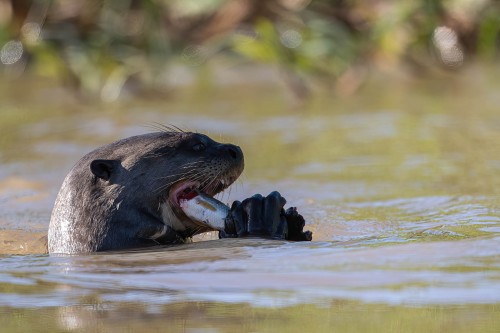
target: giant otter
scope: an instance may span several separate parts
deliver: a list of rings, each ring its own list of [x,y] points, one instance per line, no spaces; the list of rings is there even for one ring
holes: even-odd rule
[[[85,155],[73,168],[65,179],[57,197],[51,218],[48,235],[48,249],[50,253],[64,253],[68,254],[125,249],[186,242],[192,235],[213,230],[190,219],[180,210],[179,200],[191,191],[198,190],[212,196],[225,189],[235,181],[244,169],[243,153],[237,145],[219,143],[202,134],[167,128],[163,131],[130,137],[101,147]],[[292,209],[285,213],[283,206],[286,201],[276,191],[266,197],[257,195],[242,202],[235,202],[232,207],[226,230],[220,233],[220,237],[269,236],[276,238],[295,240],[310,240],[310,234],[301,232],[304,225],[303,218]],[[277,223],[275,218],[266,218],[272,216],[288,223]]]

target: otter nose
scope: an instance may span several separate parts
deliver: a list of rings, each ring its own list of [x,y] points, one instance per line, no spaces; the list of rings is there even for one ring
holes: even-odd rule
[[[233,159],[238,160],[242,159],[243,155],[242,151],[240,148],[240,147],[230,144],[226,144],[226,149],[229,154]]]

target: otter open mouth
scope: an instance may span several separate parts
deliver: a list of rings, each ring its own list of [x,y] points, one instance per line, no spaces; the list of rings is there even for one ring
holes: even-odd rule
[[[227,177],[229,178],[222,178],[215,181],[202,183],[195,181],[182,181],[173,185],[170,191],[169,195],[169,199],[173,207],[180,208],[180,200],[187,200],[191,199],[201,193],[205,194],[212,197],[217,194],[221,192],[230,186],[234,182],[236,178]]]

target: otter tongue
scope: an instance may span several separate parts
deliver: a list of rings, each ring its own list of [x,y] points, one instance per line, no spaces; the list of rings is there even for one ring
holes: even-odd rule
[[[181,194],[179,197],[181,199],[186,200],[190,200],[199,195],[200,193],[196,190],[190,190],[182,193]]]

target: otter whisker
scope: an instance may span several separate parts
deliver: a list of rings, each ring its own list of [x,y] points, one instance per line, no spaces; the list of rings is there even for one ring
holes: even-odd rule
[[[205,162],[203,161],[197,161],[199,162],[194,162],[190,164],[187,164],[180,167],[184,169],[188,168],[191,168],[199,165]]]
[[[242,179],[241,178],[241,177],[237,179],[235,183],[236,183],[235,185],[242,191],[244,191],[244,183]]]
[[[199,181],[201,180],[206,176],[202,173],[200,173],[191,177],[189,177],[189,180],[194,181]]]
[[[163,191],[168,185],[166,186],[164,185],[162,185],[158,187],[153,190],[152,193],[156,195]]]
[[[167,132],[182,133],[186,133],[189,131],[180,128],[180,127],[177,126],[172,124],[162,124],[158,122],[153,122],[144,126],[158,130],[162,132],[169,133]]]
[[[174,174],[156,178],[155,181],[158,180],[166,179],[179,176],[183,176],[184,178],[188,177],[192,175],[196,175],[200,173],[200,171],[195,169],[193,169],[185,172]],[[173,182],[175,182],[174,180]]]
[[[181,175],[185,176],[190,173],[195,171],[193,170],[191,171],[190,171],[182,173],[174,174],[166,176],[161,177],[157,177],[155,180],[167,179],[173,177],[179,176]]]
[[[160,185],[154,192],[156,194],[160,192],[161,192],[166,189],[173,184],[181,181],[188,180],[190,179],[186,177],[181,177],[183,178],[180,178],[168,183]]]
[[[179,168],[185,169],[194,168],[199,166],[202,165],[203,165],[201,161],[200,163],[188,165],[182,166]]]
[[[173,184],[184,180],[189,180],[189,175],[185,175],[185,176],[163,184],[163,183],[156,187],[153,193],[158,193],[167,188]]]
[[[182,165],[181,167],[184,167],[192,165],[197,165],[203,162],[202,160],[198,160],[200,161],[195,161],[188,163]]]
[[[194,161],[188,162],[182,165],[188,165],[193,163],[197,163],[204,160],[205,159],[201,158],[199,159]]]
[[[186,173],[187,178],[193,179],[191,178],[196,177],[202,175],[203,175],[203,170],[192,170]]]
[[[182,173],[176,174],[160,177],[155,178],[154,181],[162,180],[172,178],[172,177],[185,176],[185,174]]]
[[[188,162],[182,165],[186,165],[195,164],[201,162],[205,159],[202,158],[194,161]]]
[[[202,161],[197,161],[195,162],[187,163],[181,166],[180,168],[186,168],[184,169],[191,168],[192,168],[196,165],[193,163],[199,163]],[[185,172],[181,172],[183,173],[179,173],[166,176],[162,177],[160,177],[157,179],[167,178],[176,176],[180,175],[184,175],[187,173]],[[191,170],[187,172],[191,172],[196,170]]]
[[[167,188],[171,185],[177,182],[178,182],[185,180],[189,180],[188,175],[184,175],[184,177],[182,177],[171,182],[164,184],[163,184],[156,188],[153,192],[155,194],[159,194],[157,193],[161,192]]]
[[[204,191],[207,193],[209,193],[215,190],[215,186],[217,185],[215,182],[223,172],[224,171],[219,171],[213,178],[212,180],[207,183],[208,184],[204,186]]]
[[[178,177],[178,175],[182,175],[183,177],[174,180],[165,184],[160,185],[159,187],[155,189],[154,193],[156,194],[164,190],[173,184],[178,182],[185,181],[196,181],[204,177],[203,171],[201,170],[191,170],[186,173],[182,174],[177,174]],[[169,178],[167,177],[161,177],[160,179]],[[170,175],[173,176],[175,175]]]

